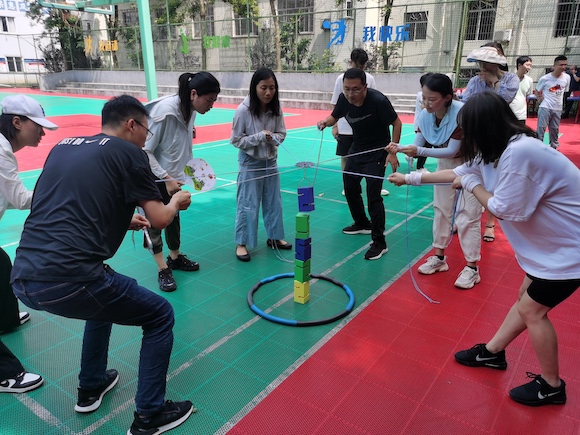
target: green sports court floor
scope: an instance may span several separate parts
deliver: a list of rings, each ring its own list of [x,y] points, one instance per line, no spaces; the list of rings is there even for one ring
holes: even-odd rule
[[[167,397],[173,400],[191,399],[199,410],[190,421],[171,433],[214,433],[329,334],[338,324],[306,328],[293,328],[261,320],[249,309],[246,301],[247,293],[260,279],[280,273],[293,272],[293,252],[283,251],[280,258],[266,246],[266,236],[261,224],[258,248],[251,251],[253,261],[243,264],[235,258],[234,229],[236,193],[237,150],[224,139],[194,146],[194,155],[209,162],[218,177],[217,187],[212,191],[196,194],[189,209],[182,213],[182,251],[200,263],[201,270],[193,273],[175,272],[178,288],[175,293],[162,293],[173,305],[176,317],[175,342],[169,373]],[[341,169],[335,153],[334,141],[327,131],[321,148],[321,133],[314,127],[291,129],[279,152],[285,230],[289,241],[293,239],[297,209],[297,190],[299,186],[314,185],[317,207],[310,217],[312,240],[312,272],[328,275],[350,286],[356,296],[356,308],[360,306],[403,270],[409,258],[413,259],[429,247],[431,230],[431,189],[423,189],[406,202],[404,189],[384,199],[387,212],[389,254],[379,262],[364,261],[363,255],[368,247],[369,236],[345,236],[339,230],[352,223],[342,190],[341,174],[333,171]],[[46,385],[35,392],[20,396],[0,395],[0,425],[2,434],[122,433],[131,423],[141,336],[140,328],[113,326],[109,366],[120,370],[121,382],[96,413],[83,416],[74,412],[83,326],[83,321],[66,319],[42,312],[33,312],[31,321],[17,331],[5,335],[1,338],[21,359],[26,368],[45,377]],[[348,299],[342,289],[322,280],[311,285],[311,301],[306,305],[294,304],[292,297],[292,280],[280,280],[262,287],[255,297],[255,304],[265,310],[273,307],[271,314],[296,320],[310,320],[328,317],[345,309]],[[118,253],[108,262],[115,270],[136,278],[143,285],[158,293],[156,267],[148,252],[142,248],[142,234],[129,232]],[[44,107],[48,116],[99,115],[103,102],[99,99],[41,95],[35,96]],[[0,244],[13,258],[27,211],[9,210],[3,218]],[[197,127],[231,122],[233,109],[216,109],[196,119]],[[406,252],[404,219],[406,206],[420,216],[413,220],[410,228],[416,238]],[[21,177],[31,189],[40,173],[39,169],[22,172]],[[296,168],[297,161],[316,161],[322,161],[318,170]],[[198,128],[197,141],[203,140],[203,128]],[[229,126],[225,126],[224,137],[229,137]],[[50,137],[64,137],[56,130]],[[405,132],[409,136],[413,129],[406,125]],[[318,119],[309,118],[308,122],[315,124]]]
[[[338,322],[322,326],[299,328],[272,323],[255,315],[247,306],[247,292],[262,278],[293,271],[293,251],[278,254],[267,246],[262,224],[259,229],[259,246],[251,251],[252,261],[244,264],[235,258],[234,229],[236,194],[237,150],[228,143],[233,107],[221,106],[198,118],[194,156],[205,159],[214,169],[218,179],[216,189],[193,195],[191,207],[182,213],[182,251],[202,265],[198,273],[174,272],[179,287],[174,293],[161,293],[157,287],[157,270],[149,253],[142,246],[142,234],[129,232],[117,254],[108,263],[117,271],[136,278],[140,284],[166,297],[175,309],[175,342],[168,375],[167,398],[173,400],[192,400],[199,411],[171,434],[243,433],[248,434],[318,434],[463,433],[468,414],[453,416],[453,410],[437,417],[443,424],[418,431],[389,425],[397,410],[376,414],[377,424],[356,424],[357,419],[365,417],[365,406],[354,416],[345,416],[341,424],[311,430],[300,403],[296,398],[261,417],[266,422],[235,432],[236,425],[259,407],[281,385],[341,334],[353,319],[360,319],[396,281],[408,280],[388,306],[410,321],[437,308],[417,293],[405,274],[408,267],[430,251],[432,216],[432,187],[408,188],[387,187],[391,194],[385,198],[388,254],[376,262],[362,259],[370,241],[369,236],[347,236],[340,230],[352,222],[342,191],[339,159],[335,156],[335,142],[327,130],[323,136],[314,126],[327,112],[287,109],[288,136],[279,151],[279,160],[286,239],[293,241],[298,186],[314,185],[316,209],[310,215],[312,242],[312,273],[327,275],[350,286],[357,300],[353,313]],[[111,340],[109,366],[120,371],[120,382],[94,414],[75,414],[77,379],[84,322],[32,311],[32,320],[16,331],[2,335],[2,340],[22,361],[28,370],[44,375],[47,384],[37,390],[21,395],[0,394],[0,435],[125,434],[132,421],[141,335],[140,328],[114,325]],[[34,95],[61,130],[49,132],[38,150],[23,150],[17,154],[25,184],[32,189],[41,171],[37,155],[44,155],[61,137],[97,133],[103,99],[57,96],[38,93]],[[257,306],[275,316],[299,320],[327,318],[344,309],[349,299],[341,288],[324,281],[311,282],[311,301],[303,306],[292,301],[292,280],[279,280],[261,287],[253,299]],[[490,272],[473,292],[457,292],[448,281],[420,282],[421,289],[436,299],[447,299],[452,309],[442,301],[436,318],[457,321],[455,313],[462,310],[452,302],[463,297],[470,307],[488,304],[493,292],[481,290],[496,284],[497,276]],[[13,259],[27,211],[8,210],[0,223],[0,244]],[[312,406],[320,411],[327,402],[335,410],[344,396],[329,393],[341,384],[340,377],[313,392],[307,383],[300,388],[316,397]],[[333,358],[347,361],[350,367],[364,368],[365,354],[355,352],[360,344],[354,335]],[[457,347],[461,332],[472,331],[466,322],[459,322],[450,339],[438,337],[450,352]],[[413,370],[421,385],[428,385],[424,379],[442,371],[431,366]],[[510,251],[499,235],[494,250],[509,259],[498,270],[510,263]],[[577,365],[573,373],[568,373],[575,396],[580,397]],[[407,117],[401,143],[411,143],[414,133]],[[474,433],[502,433],[501,419],[495,418],[496,429],[487,432],[474,422]],[[294,426],[274,425],[292,410]],[[298,161],[314,162],[317,168],[305,169],[295,167]],[[326,375],[321,371],[305,377],[309,383]],[[569,428],[579,429],[578,419],[568,416]],[[420,391],[410,404],[425,400]],[[405,352],[392,347],[395,356]],[[487,406],[496,413],[495,401]],[[567,406],[572,415],[579,408]],[[426,166],[434,171],[434,159]],[[417,340],[417,350],[426,345]],[[463,265],[459,264],[452,270],[458,272]],[[483,330],[492,328],[485,322]]]

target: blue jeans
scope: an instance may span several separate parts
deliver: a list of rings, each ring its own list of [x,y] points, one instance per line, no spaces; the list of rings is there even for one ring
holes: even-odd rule
[[[140,356],[137,393],[135,398],[137,413],[144,415],[152,415],[162,408],[165,400],[166,378],[173,342],[173,333],[174,317],[173,308],[167,300],[143,287],[139,286],[135,280],[115,272],[105,264],[102,277],[94,281],[80,282],[48,282],[21,280],[16,280],[13,285],[14,293],[23,303],[32,308],[71,318],[86,320],[83,341],[79,382],[80,388],[87,389],[99,388],[106,381],[107,357],[112,324],[142,326],[143,336]]]

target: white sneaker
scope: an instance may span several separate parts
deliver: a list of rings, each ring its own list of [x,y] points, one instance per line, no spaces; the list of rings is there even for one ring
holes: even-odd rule
[[[21,325],[29,321],[30,319],[30,314],[27,312],[19,312],[19,316],[20,324]]]
[[[341,194],[343,195],[341,196],[345,196],[345,190],[342,190]]]
[[[43,384],[43,380],[42,376],[35,374],[26,372],[22,372],[14,377],[0,381],[0,393],[23,393],[35,389],[39,387]]]
[[[459,275],[457,279],[454,284],[457,287],[463,289],[469,289],[473,288],[475,284],[479,283],[481,280],[479,273],[479,269],[475,270],[469,267],[470,266],[465,266],[461,273]]]
[[[429,170],[425,168],[420,168],[422,169],[418,169],[417,172],[422,173],[430,173],[430,171]]]
[[[387,196],[389,195],[389,191],[385,189],[381,189],[381,196]]]
[[[449,270],[449,267],[445,260],[446,260],[446,256],[442,261],[436,256],[432,256],[427,259],[426,263],[425,263],[418,268],[418,271],[420,274],[429,275],[433,274],[437,272],[443,272]]]

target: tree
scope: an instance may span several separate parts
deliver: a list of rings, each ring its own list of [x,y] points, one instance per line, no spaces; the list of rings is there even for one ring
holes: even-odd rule
[[[275,47],[276,49],[276,71],[279,72],[281,71],[281,55],[282,51],[281,46],[281,29],[279,17],[276,9],[275,0],[270,0],[271,13],[274,24]]]
[[[177,15],[184,18],[190,18],[195,19],[198,15],[202,24],[201,33],[202,38],[210,33],[208,27],[210,23],[207,20],[207,13],[209,5],[214,4],[215,0],[183,0],[180,5],[176,8]],[[250,12],[250,18],[255,19],[258,15],[258,11],[257,0],[224,0],[224,2],[231,4],[235,13],[241,16],[246,16]],[[202,70],[207,69],[207,50],[202,42],[201,52],[202,64]]]
[[[250,51],[251,68],[255,70],[261,67],[266,67],[271,69],[275,69],[277,64],[275,47],[272,42],[272,32],[268,29],[261,29],[255,42]]]
[[[394,59],[399,57],[398,50],[401,44],[399,42],[398,45],[395,43],[389,45],[387,41],[383,41],[383,45],[377,53],[377,57],[382,58],[383,64],[383,70],[389,70],[389,59]],[[381,12],[383,19],[383,25],[388,26],[393,7],[394,0],[386,0],[386,4],[381,8]],[[346,0],[335,0],[337,6],[343,6],[345,1]],[[365,0],[356,0],[360,2]],[[392,69],[394,67],[391,65]]]
[[[283,23],[280,32],[281,58],[284,62],[284,67],[287,69],[294,70],[301,69],[302,62],[305,58],[311,41],[309,38],[299,38],[299,20],[298,16],[294,16],[288,21]]]
[[[392,57],[392,54],[388,55],[393,52],[389,47],[388,41],[384,41],[382,49],[383,59],[383,68],[385,71],[389,70],[389,57]],[[382,8],[383,20],[383,25],[388,26],[393,6],[394,0],[386,0],[386,5]],[[398,47],[394,49],[397,51]]]
[[[46,9],[37,2],[30,3],[29,11],[26,14],[28,18],[43,25],[45,29],[42,36],[50,36],[51,42],[45,47],[40,47],[44,57],[50,61],[46,68],[62,68],[61,70],[81,69],[86,68],[98,68],[102,65],[100,56],[93,57],[85,51],[85,43],[80,20],[78,15],[74,14],[69,10],[50,8],[46,14]],[[57,45],[54,39],[55,35],[59,45]],[[52,72],[59,72],[60,70],[51,71]]]

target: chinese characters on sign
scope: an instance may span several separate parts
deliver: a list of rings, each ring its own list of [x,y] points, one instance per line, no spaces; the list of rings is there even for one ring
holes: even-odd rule
[[[230,36],[203,36],[203,46],[205,49],[216,48],[230,48]]]
[[[363,29],[362,42],[374,42],[377,40],[380,42],[409,41],[410,37],[409,33],[410,23],[397,26],[382,26],[378,28],[378,35],[376,26],[365,26]],[[324,20],[322,24],[323,29],[327,29],[332,32],[332,36],[327,46],[328,49],[333,45],[343,44],[347,28],[345,18],[337,21]],[[393,30],[395,31],[393,36]]]

